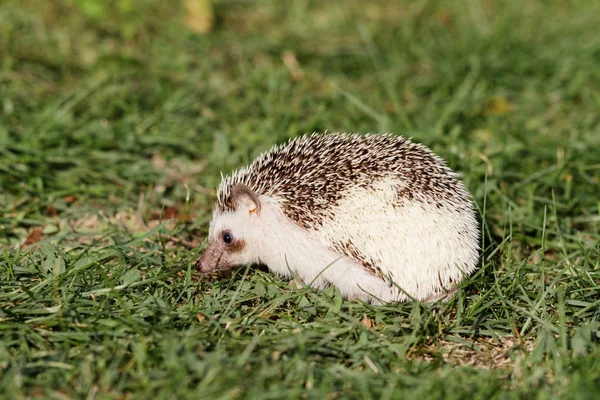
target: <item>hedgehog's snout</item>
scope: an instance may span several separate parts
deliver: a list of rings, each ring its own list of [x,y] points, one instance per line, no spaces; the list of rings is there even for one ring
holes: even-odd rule
[[[214,252],[210,251],[210,248],[207,248],[200,258],[196,262],[196,267],[200,272],[204,273],[208,273],[214,271],[219,263],[222,253],[219,254],[215,260]]]
[[[209,244],[195,264],[198,271],[202,273],[210,273],[219,270],[225,270],[231,268],[230,253],[226,247],[224,242],[220,241],[209,241]]]
[[[206,262],[204,259],[204,254],[196,261],[195,265],[197,270],[198,270],[201,272],[208,272],[207,269],[208,269],[207,266]]]
[[[204,271],[206,268],[206,264],[203,260],[203,259],[202,255],[196,262],[195,265],[197,270],[198,270],[201,272],[206,272]]]

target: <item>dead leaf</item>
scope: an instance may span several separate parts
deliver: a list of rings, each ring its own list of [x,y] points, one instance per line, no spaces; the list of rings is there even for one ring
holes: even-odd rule
[[[290,50],[285,50],[282,55],[282,59],[284,64],[291,76],[293,80],[298,81],[302,79],[304,75],[304,72],[300,66],[298,62],[295,54]]]
[[[42,237],[42,229],[40,228],[34,228],[30,234],[27,237],[21,246],[21,248],[23,248],[27,246],[32,245],[40,241]]]
[[[176,219],[178,215],[178,210],[173,207],[165,207],[164,210],[154,210],[152,211],[150,219],[153,220],[163,220]]]
[[[199,34],[206,34],[210,32],[214,26],[215,18],[214,11],[210,0],[184,0],[184,3],[186,11],[186,17],[185,24],[193,31]]]
[[[48,214],[50,216],[56,216],[58,214],[58,210],[51,206],[52,205],[47,205],[45,209],[47,215]]]
[[[365,317],[361,320],[361,324],[366,327],[368,328],[372,328],[374,325],[374,321],[371,319],[367,317]]]

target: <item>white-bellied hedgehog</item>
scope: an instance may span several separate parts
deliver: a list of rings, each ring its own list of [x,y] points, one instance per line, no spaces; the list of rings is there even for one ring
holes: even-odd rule
[[[216,205],[209,230],[208,247],[197,262],[200,272],[209,272],[245,264],[263,264],[278,274],[287,277],[297,276],[306,284],[321,289],[331,284],[337,286],[345,298],[358,298],[374,303],[413,300],[429,301],[446,297],[461,280],[477,268],[479,253],[479,228],[469,194],[445,162],[424,146],[413,143],[408,139],[387,134],[312,134],[293,139],[262,154],[250,165],[223,179],[218,189]]]

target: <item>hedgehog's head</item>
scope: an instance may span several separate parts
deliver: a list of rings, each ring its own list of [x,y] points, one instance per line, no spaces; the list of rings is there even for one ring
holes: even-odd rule
[[[245,185],[238,184],[231,187],[228,205],[222,212],[218,206],[215,210],[209,228],[208,246],[196,264],[200,271],[205,273],[217,270],[225,270],[240,265],[260,262],[258,255],[261,239],[261,202],[256,194]]]

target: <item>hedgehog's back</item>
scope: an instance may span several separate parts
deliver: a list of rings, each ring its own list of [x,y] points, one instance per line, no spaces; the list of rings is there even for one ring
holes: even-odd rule
[[[444,162],[425,147],[414,143],[405,138],[386,134],[360,135],[356,134],[312,134],[293,139],[282,145],[274,147],[260,156],[249,166],[236,172],[221,183],[218,192],[218,208],[221,212],[231,207],[230,188],[236,184],[244,184],[257,194],[277,197],[285,214],[304,228],[315,228],[321,225],[324,219],[331,217],[331,209],[355,189],[362,188],[371,189],[378,182],[384,179],[392,179],[397,182],[397,198],[430,204],[445,205],[449,203],[461,204],[468,200],[468,195]]]

